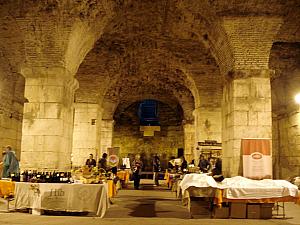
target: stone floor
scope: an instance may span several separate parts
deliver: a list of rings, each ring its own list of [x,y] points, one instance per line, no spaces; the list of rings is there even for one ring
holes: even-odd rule
[[[15,212],[5,213],[0,213],[0,225],[94,225],[98,224],[109,225],[114,225],[118,224],[127,225],[158,225],[175,225],[179,224],[202,225],[210,224],[235,225],[241,224],[246,225],[258,225],[262,224],[267,225],[287,225],[296,224],[300,225],[300,206],[293,204],[286,204],[286,211],[287,219],[254,220],[224,219],[211,219],[207,218],[201,219],[190,219],[190,215],[185,207],[175,198],[175,194],[167,190],[166,186],[153,187],[149,180],[143,180],[143,184],[141,190],[133,190],[130,188],[119,192],[117,197],[112,200],[113,203],[107,212],[105,218],[100,218],[89,215],[69,215],[67,216],[63,214],[36,216],[26,213],[19,213]],[[4,205],[0,203],[0,208],[4,208]]]

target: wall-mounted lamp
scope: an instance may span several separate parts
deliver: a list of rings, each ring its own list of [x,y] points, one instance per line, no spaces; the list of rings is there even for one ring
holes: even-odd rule
[[[300,93],[298,93],[295,97],[295,99],[296,103],[300,105]]]

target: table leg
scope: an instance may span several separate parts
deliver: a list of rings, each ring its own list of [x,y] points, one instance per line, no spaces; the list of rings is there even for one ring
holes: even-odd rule
[[[31,215],[42,215],[42,210],[41,209],[37,209],[33,208],[31,213],[33,214]]]

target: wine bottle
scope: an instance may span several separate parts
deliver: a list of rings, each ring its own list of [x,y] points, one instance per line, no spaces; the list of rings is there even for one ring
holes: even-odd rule
[[[46,172],[45,177],[45,181],[46,183],[50,183],[51,182],[50,177],[50,176],[49,172]]]

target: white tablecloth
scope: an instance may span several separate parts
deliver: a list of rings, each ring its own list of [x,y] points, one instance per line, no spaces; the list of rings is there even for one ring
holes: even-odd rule
[[[190,187],[202,188],[206,188],[210,187],[213,188],[217,188],[218,186],[217,182],[210,176],[208,176],[205,174],[199,174],[194,173],[190,174],[186,174],[180,184],[182,191],[183,194],[187,188],[188,189]]]
[[[239,176],[236,177],[224,179],[218,187],[224,189],[223,196],[229,199],[251,199],[274,198],[285,197],[289,196],[296,197],[298,194],[298,187],[285,180],[273,180],[269,179],[259,180],[254,180],[246,178]]]
[[[254,180],[239,176],[224,179],[222,182],[217,183],[212,177],[205,174],[186,174],[180,184],[182,191],[182,197],[196,196],[205,197],[211,197],[214,193],[210,190],[215,189],[223,189],[223,197],[230,199],[253,199],[272,198],[289,197],[287,196],[296,197],[298,194],[298,187],[285,180],[273,180],[269,179],[259,180]]]
[[[15,189],[15,205],[16,209],[28,208],[37,209],[52,210],[57,211],[86,212],[94,212],[98,216],[103,217],[109,205],[109,201],[108,197],[107,188],[104,184],[72,184],[50,183],[36,183],[16,182]]]
[[[186,174],[183,178],[179,185],[181,189],[182,193],[182,200],[184,205],[189,205],[190,199],[190,197],[214,197],[215,195],[215,188],[217,188],[217,182],[210,176],[205,175],[207,174],[199,174],[194,173],[190,174]]]

